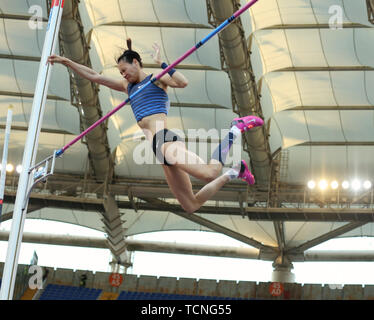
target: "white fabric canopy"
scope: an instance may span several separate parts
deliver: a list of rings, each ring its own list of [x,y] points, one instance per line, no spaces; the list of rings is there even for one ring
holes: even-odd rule
[[[374,37],[373,26],[368,22],[366,0],[283,0],[261,0],[241,17],[245,35],[250,45],[252,67],[261,97],[261,107],[267,124],[270,119],[269,138],[270,151],[289,150],[288,169],[282,182],[293,184],[305,183],[311,178],[359,177],[373,179],[372,161],[374,153],[372,144],[374,96]],[[108,76],[120,79],[115,60],[126,47],[126,37],[132,37],[134,49],[142,55],[145,72],[156,74],[160,71],[151,58],[152,42],[161,44],[163,59],[170,64],[214,29],[209,23],[206,0],[166,0],[80,0],[79,11],[90,47],[89,53],[93,69]],[[43,21],[41,30],[29,28],[29,19],[35,14],[29,11],[32,5],[40,6],[43,20],[48,19],[45,0],[0,0],[0,13],[4,16],[0,20],[0,123],[4,126],[8,105],[14,104],[13,127],[22,127],[12,131],[8,161],[17,164],[21,162],[30,114],[34,89],[47,21]],[[222,70],[218,37],[215,37],[183,62],[181,71],[190,80],[187,89],[169,89],[171,105],[168,123],[170,128],[180,130],[187,138],[191,129],[218,130],[228,129],[231,121],[236,115],[233,111],[230,80],[226,71]],[[71,105],[69,74],[64,66],[54,65],[39,144],[38,160],[43,159],[73,139],[81,131],[78,110]],[[130,106],[126,106],[108,120],[108,138],[111,151],[117,148],[115,175],[128,178],[163,178],[162,167],[148,164],[140,166],[134,161],[133,155],[141,140],[142,134],[137,126]],[[128,235],[159,230],[205,230],[205,228],[167,212],[137,212],[127,209],[122,218]],[[205,218],[268,245],[277,245],[273,222],[257,222],[229,215],[204,215]],[[46,208],[31,213],[30,217],[70,222],[103,231],[101,214],[59,209]],[[285,222],[286,245],[297,245],[343,225],[338,223]],[[56,171],[65,174],[79,174],[83,176],[87,166],[88,151],[85,145],[78,142],[56,163]],[[101,86],[99,93],[100,104],[104,114],[126,99],[126,95]],[[371,223],[344,236],[373,236],[373,230]],[[343,29],[334,30],[328,26],[339,14],[341,8]],[[242,157],[249,161],[248,154],[242,150]]]

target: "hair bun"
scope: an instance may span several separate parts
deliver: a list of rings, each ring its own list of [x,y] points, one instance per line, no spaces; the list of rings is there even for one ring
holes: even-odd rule
[[[143,67],[142,62],[142,60],[139,54],[139,53],[136,52],[132,50],[132,42],[131,38],[127,38],[126,41],[128,49],[124,51],[120,57],[116,59],[118,64],[122,59],[123,61],[132,64],[134,59],[136,59],[139,63],[140,67]]]
[[[132,51],[132,42],[131,38],[127,38],[126,42],[127,44],[128,50]]]

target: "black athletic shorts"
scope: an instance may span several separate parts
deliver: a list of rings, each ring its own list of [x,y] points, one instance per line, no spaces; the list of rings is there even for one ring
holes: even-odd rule
[[[152,148],[153,146],[153,151],[156,157],[160,162],[162,164],[164,164],[168,166],[172,166],[166,160],[161,150],[161,146],[166,142],[169,142],[182,141],[182,140],[177,134],[172,131],[167,129],[164,129],[159,131],[154,135],[153,139]]]

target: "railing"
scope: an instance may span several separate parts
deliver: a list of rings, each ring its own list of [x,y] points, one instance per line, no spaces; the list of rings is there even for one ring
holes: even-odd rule
[[[367,4],[368,16],[369,23],[370,21],[373,25],[374,23],[374,0],[366,0]]]

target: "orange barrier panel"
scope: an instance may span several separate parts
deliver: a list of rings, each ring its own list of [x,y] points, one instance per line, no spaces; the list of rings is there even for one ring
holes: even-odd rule
[[[21,300],[32,300],[32,299],[38,290],[39,289],[33,289],[27,288],[22,297],[21,296]]]
[[[99,299],[100,300],[117,300],[117,299],[119,295],[118,293],[107,292],[103,292]]]

